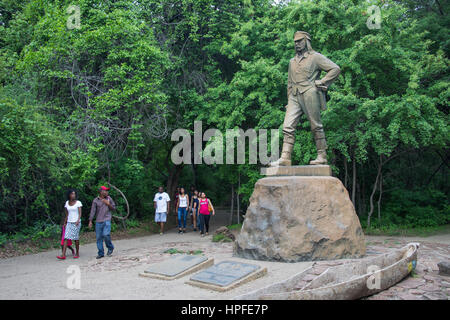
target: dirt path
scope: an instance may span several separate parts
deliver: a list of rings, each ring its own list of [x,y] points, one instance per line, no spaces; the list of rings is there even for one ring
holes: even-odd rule
[[[66,261],[57,261],[56,256],[61,252],[58,250],[0,260],[0,299],[188,299],[229,299],[235,296],[285,279],[311,266],[312,262],[290,263],[282,263],[246,260],[232,257],[232,243],[213,243],[210,236],[201,238],[197,232],[189,232],[180,236],[174,229],[162,236],[156,235],[125,240],[113,241],[116,248],[113,257],[96,260],[97,249],[95,242],[82,246],[80,259],[74,260],[69,255]],[[171,254],[163,252],[171,247],[184,251],[193,250],[202,250],[204,254],[215,259],[215,263],[229,259],[256,264],[268,268],[268,275],[224,293],[193,287],[184,283],[190,276],[171,281],[165,281],[139,277],[139,273],[145,270],[148,265],[168,258]],[[450,259],[450,234],[431,237],[423,239],[416,238],[383,237],[367,236],[368,250],[382,251],[401,246],[407,242],[419,241],[425,243],[425,249],[419,262],[418,273],[420,277],[427,275],[429,279],[436,277],[436,259]],[[66,282],[70,275],[66,269],[73,264],[81,269],[81,290],[67,289]],[[217,214],[212,221],[212,230],[226,224],[227,214]],[[440,295],[428,295],[430,299],[445,298],[445,294],[450,294],[445,287],[437,285],[425,287],[437,290]],[[450,279],[439,279],[440,284],[450,283]],[[423,279],[424,283],[418,283],[416,288],[429,282],[429,280]],[[390,299],[386,295],[380,298]]]
[[[81,247],[81,257],[77,260],[72,259],[69,254],[65,261],[57,261],[56,256],[61,252],[58,250],[0,260],[0,299],[159,299],[227,299],[239,294],[267,285],[274,281],[281,281],[291,274],[302,271],[311,265],[310,262],[287,264],[259,261],[254,263],[268,268],[270,277],[266,276],[226,293],[221,293],[194,287],[184,284],[188,277],[170,281],[165,281],[139,277],[139,273],[145,270],[148,265],[168,258],[171,254],[163,252],[170,248],[176,248],[183,251],[194,250],[202,250],[204,254],[215,259],[215,262],[230,259],[237,261],[250,262],[246,260],[232,257],[232,243],[215,243],[211,241],[212,235],[201,238],[198,232],[191,231],[181,235],[175,230],[171,230],[162,236],[156,235],[113,242],[116,248],[113,257],[96,260],[97,249],[95,243],[85,245]],[[81,271],[81,290],[71,290],[66,287],[67,280],[71,275],[65,272],[70,265],[79,266]],[[218,227],[226,224],[227,217],[226,212],[215,216],[211,221],[211,234]]]

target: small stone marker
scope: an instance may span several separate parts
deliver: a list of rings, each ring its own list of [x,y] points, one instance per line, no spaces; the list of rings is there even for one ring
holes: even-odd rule
[[[214,259],[209,259],[205,256],[187,255],[181,254],[170,258],[162,262],[153,265],[142,273],[138,275],[145,277],[150,277],[158,279],[167,280],[173,280],[181,277],[209,266],[213,265]]]
[[[271,167],[267,167],[261,168],[261,175],[270,176],[331,176],[332,172],[331,171],[331,167],[328,165],[305,165],[301,166],[287,166]]]
[[[256,279],[267,273],[267,269],[256,265],[232,261],[224,261],[194,275],[185,283],[207,289],[210,289],[218,291],[227,291],[246,282]]]

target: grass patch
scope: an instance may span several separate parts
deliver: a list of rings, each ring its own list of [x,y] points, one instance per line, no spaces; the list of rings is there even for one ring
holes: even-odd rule
[[[189,251],[188,253],[194,255],[199,255],[203,253],[203,251],[201,250],[191,250],[193,251]]]
[[[232,242],[233,240],[223,234],[216,234],[218,235],[214,235],[212,241],[215,242]]]
[[[170,248],[166,250],[165,249],[164,253],[175,254],[181,254],[185,252],[176,248]]]
[[[199,255],[203,253],[203,251],[201,250],[193,250],[185,251],[175,248],[170,248],[166,250],[165,249],[164,253],[177,254],[182,254]]]
[[[242,227],[242,223],[238,223],[240,224],[235,224],[227,226],[228,229],[231,230],[236,230],[236,229],[240,230]]]

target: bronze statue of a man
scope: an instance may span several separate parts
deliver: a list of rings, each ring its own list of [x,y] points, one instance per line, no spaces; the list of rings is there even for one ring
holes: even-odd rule
[[[281,158],[271,163],[270,166],[291,166],[291,155],[295,139],[295,129],[302,114],[305,114],[310,123],[318,154],[315,160],[310,161],[311,165],[327,164],[327,157],[326,153],[327,145],[321,119],[320,111],[325,110],[326,106],[325,92],[334,80],[339,76],[340,72],[339,66],[321,54],[313,50],[311,46],[311,37],[307,32],[301,31],[297,31],[294,35],[294,40],[296,53],[295,57],[290,60],[288,71],[288,84],[287,88],[288,102],[283,127],[284,138]],[[321,71],[325,71],[326,75],[319,81]]]

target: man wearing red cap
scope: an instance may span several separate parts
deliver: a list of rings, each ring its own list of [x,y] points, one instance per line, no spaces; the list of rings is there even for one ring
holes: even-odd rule
[[[110,235],[111,229],[111,211],[116,210],[115,204],[111,197],[108,194],[109,188],[102,186],[99,189],[99,196],[93,200],[89,220],[89,228],[92,228],[92,222],[96,214],[96,226],[95,226],[98,254],[97,259],[104,257],[104,253],[103,240],[105,241],[106,246],[108,249],[107,255],[110,256],[112,255],[114,248],[113,244],[112,244]]]
[[[281,158],[271,163],[270,166],[291,166],[291,155],[295,139],[295,129],[302,114],[305,114],[310,123],[316,146],[318,155],[315,160],[310,161],[311,165],[327,164],[327,155],[326,153],[327,145],[321,119],[320,112],[326,108],[325,92],[331,84],[340,75],[340,68],[333,62],[319,53],[313,50],[310,43],[311,39],[310,35],[306,32],[302,31],[297,31],[294,35],[294,42],[296,53],[295,57],[290,60],[288,71],[288,84],[287,88],[288,102],[283,127],[284,138]],[[327,74],[320,80],[320,75],[323,70]]]

